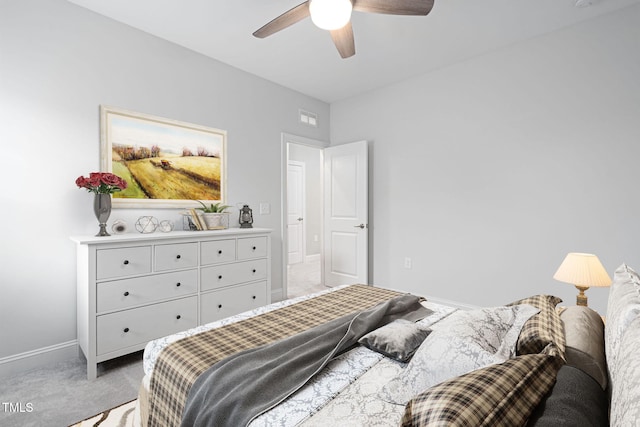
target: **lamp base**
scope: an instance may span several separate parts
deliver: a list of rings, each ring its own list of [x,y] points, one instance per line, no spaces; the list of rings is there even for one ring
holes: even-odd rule
[[[584,286],[575,285],[575,286],[579,291],[579,293],[576,298],[576,305],[581,306],[588,306],[588,301],[587,296],[583,293],[589,288]]]

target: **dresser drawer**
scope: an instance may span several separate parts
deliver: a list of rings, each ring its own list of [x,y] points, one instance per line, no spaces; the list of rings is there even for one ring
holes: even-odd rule
[[[201,270],[201,291],[209,290],[256,280],[261,280],[267,277],[267,259],[258,259],[260,260],[247,261],[203,268]]]
[[[201,295],[201,324],[205,324],[246,311],[266,305],[268,303],[267,294],[267,282],[263,281],[219,290],[207,293]]]
[[[195,269],[176,272],[98,283],[97,288],[97,313],[106,311],[122,309],[164,299],[186,296],[197,292],[197,283],[198,271]]]
[[[205,265],[235,261],[236,257],[236,244],[235,240],[217,240],[213,241],[201,242],[201,264]]]
[[[112,249],[104,249],[96,251],[97,255],[96,272],[96,276],[97,280],[128,276],[147,273],[151,272],[151,246],[140,246],[138,247],[132,247]]]
[[[253,238],[242,238],[238,239],[238,260],[266,257],[267,255],[267,237],[255,237]]]
[[[198,250],[197,243],[188,243],[159,245],[155,246],[155,271],[163,271],[195,267],[199,264],[197,258]]]
[[[197,326],[197,296],[172,301],[118,312],[97,317],[97,356],[129,347],[144,344],[151,340]]]

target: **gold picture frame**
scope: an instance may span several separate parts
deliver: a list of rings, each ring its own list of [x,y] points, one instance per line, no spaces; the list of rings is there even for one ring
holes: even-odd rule
[[[107,106],[100,106],[101,147],[100,152],[101,171],[114,173],[127,181],[128,188],[112,195],[113,208],[184,208],[197,206],[196,200],[225,203],[226,199],[226,131],[208,127]]]

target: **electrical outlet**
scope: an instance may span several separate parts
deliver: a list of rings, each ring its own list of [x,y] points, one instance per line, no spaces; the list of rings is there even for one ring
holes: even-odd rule
[[[319,240],[319,236],[316,234],[313,236],[314,242],[318,242]]]
[[[405,257],[404,262],[404,268],[407,269],[411,269],[412,267],[412,259],[408,257]]]

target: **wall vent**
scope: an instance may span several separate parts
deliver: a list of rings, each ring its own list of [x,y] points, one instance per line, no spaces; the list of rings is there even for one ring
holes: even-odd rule
[[[317,114],[300,109],[299,112],[299,122],[313,127],[318,127],[318,118]]]

